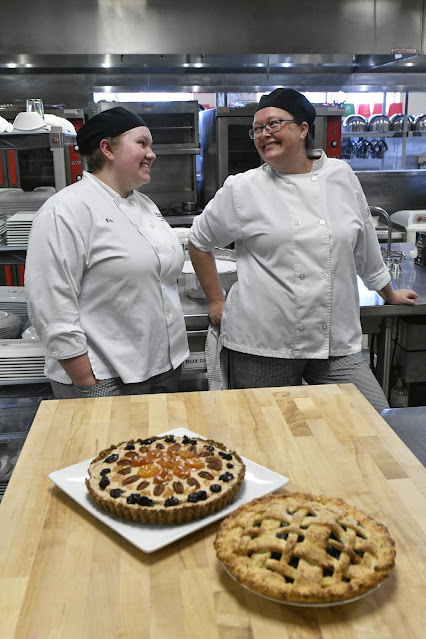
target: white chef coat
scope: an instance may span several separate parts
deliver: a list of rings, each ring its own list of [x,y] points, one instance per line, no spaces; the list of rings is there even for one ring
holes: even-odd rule
[[[178,294],[177,279],[182,269],[184,258],[178,239],[155,205],[147,196],[134,191],[125,199],[90,173],[84,172],[82,180],[60,191],[46,201],[35,217],[30,234],[25,273],[25,285],[29,317],[46,350],[45,375],[63,384],[72,382],[57,360],[71,358],[87,352],[95,377],[101,380],[119,376],[124,383],[139,382],[179,366],[189,353],[184,318]]]
[[[189,235],[190,242],[201,251],[210,251],[216,246],[223,247],[235,241],[238,279],[228,295],[221,326],[221,341],[228,349],[264,356],[298,359],[323,359],[356,353],[362,349],[357,272],[369,289],[380,290],[391,280],[384,264],[368,205],[359,181],[349,166],[344,161],[328,158],[323,151],[309,174],[285,174],[266,165],[228,178],[201,215],[196,217]]]

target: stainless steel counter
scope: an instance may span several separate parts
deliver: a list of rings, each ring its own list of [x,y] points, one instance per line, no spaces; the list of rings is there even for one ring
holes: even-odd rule
[[[409,253],[415,246],[413,242],[406,242],[402,243],[392,243],[392,251],[401,251],[405,254],[405,259],[401,264],[401,271],[397,276],[391,275],[391,283],[394,289],[399,289],[410,288],[414,290],[418,293],[419,297],[415,306],[409,306],[401,305],[397,306],[391,305],[385,305],[381,297],[376,293],[365,288],[362,282],[359,279],[359,289],[361,313],[361,317],[377,316],[384,317],[389,316],[426,315],[426,269],[416,265]]]
[[[426,467],[426,406],[415,407],[393,408],[382,411],[381,415],[398,436],[405,443],[421,462]]]
[[[426,315],[426,269],[415,264],[409,252],[415,247],[414,242],[392,243],[392,251],[402,251],[406,258],[400,263],[401,271],[396,275],[391,275],[391,283],[394,289],[400,289],[409,288],[415,290],[419,296],[415,306],[397,305],[387,305],[377,293],[367,290],[359,279],[360,310],[361,322],[364,333],[378,333],[378,357],[376,374],[386,395],[389,399],[392,358],[392,336],[395,320],[399,317],[415,317]]]

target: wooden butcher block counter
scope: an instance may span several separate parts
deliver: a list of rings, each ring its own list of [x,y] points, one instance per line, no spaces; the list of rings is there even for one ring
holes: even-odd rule
[[[6,639],[420,639],[425,636],[426,568],[426,470],[352,384],[284,388],[203,392],[42,402],[0,507],[0,637]],[[146,437],[181,427],[220,441],[252,461],[290,479],[279,491],[302,491],[343,498],[385,524],[396,542],[396,567],[379,589],[352,603],[330,607],[297,607],[268,600],[243,588],[227,575],[215,555],[213,542],[220,522],[215,522],[153,553],[144,552],[102,523],[49,479],[49,474],[92,458],[110,444],[131,438]]]

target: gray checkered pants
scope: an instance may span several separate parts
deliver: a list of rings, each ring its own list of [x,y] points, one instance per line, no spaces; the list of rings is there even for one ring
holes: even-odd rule
[[[177,392],[182,368],[180,365],[177,369],[172,369],[142,382],[124,384],[119,377],[115,378],[105,379],[94,385],[86,387],[79,387],[72,384],[66,384],[51,380],[50,381],[53,393],[56,399],[67,399],[118,396],[123,395],[131,395],[163,393]]]
[[[378,412],[390,407],[381,387],[361,352],[351,355],[339,357],[331,357],[327,359],[285,359],[260,356],[229,350],[230,362],[230,388],[254,388],[301,385],[303,379],[309,384],[332,384],[353,383]]]

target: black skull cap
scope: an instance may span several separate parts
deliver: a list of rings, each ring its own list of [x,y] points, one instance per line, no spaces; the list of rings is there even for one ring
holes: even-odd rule
[[[89,155],[98,148],[101,140],[107,137],[113,138],[131,129],[142,126],[147,126],[143,119],[138,115],[122,107],[115,107],[106,110],[96,115],[87,121],[77,132],[77,144],[81,155]]]
[[[310,101],[301,93],[291,88],[278,88],[268,94],[261,97],[257,107],[256,112],[264,108],[270,107],[274,107],[282,109],[288,112],[299,122],[307,122],[310,127],[313,123],[316,116],[316,112],[314,107]]]

